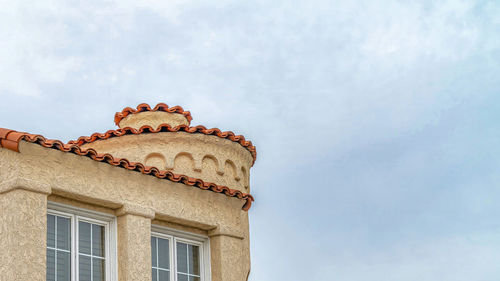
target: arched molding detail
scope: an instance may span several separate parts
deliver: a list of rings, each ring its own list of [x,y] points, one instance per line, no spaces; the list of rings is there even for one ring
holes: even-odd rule
[[[186,173],[188,173],[193,170],[194,170],[194,159],[191,153],[187,152],[180,152],[175,156],[174,161],[174,170],[178,171],[182,171]]]
[[[249,180],[247,170],[242,166],[240,170],[241,170],[241,176],[243,180],[243,185],[245,189],[248,189],[249,187]]]
[[[240,179],[237,172],[236,167],[236,166],[232,160],[226,159],[224,167],[225,173],[231,180],[234,179],[235,181],[239,181]]]
[[[215,172],[220,175],[223,174],[221,175],[225,174],[221,171],[221,166],[219,160],[213,155],[207,154],[209,155],[205,155],[202,159],[202,166],[203,168],[207,167],[211,163],[213,163],[214,169]],[[204,170],[203,172],[205,172]]]
[[[228,140],[222,140],[218,137],[198,134],[189,134],[185,132],[161,132],[157,133],[148,133],[137,135],[127,135],[98,141],[88,144],[83,148],[92,148],[101,153],[109,153],[133,161],[156,167],[179,174],[201,179],[207,182],[211,182],[246,192],[250,184],[249,177],[252,158],[246,149],[235,143]]]
[[[144,164],[148,166],[152,166],[157,168],[161,170],[163,170],[167,169],[167,162],[165,156],[162,154],[158,153],[154,152],[156,153],[151,153],[146,156],[144,162]]]

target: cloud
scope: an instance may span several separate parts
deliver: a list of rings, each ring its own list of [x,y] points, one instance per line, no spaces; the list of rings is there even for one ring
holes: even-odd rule
[[[351,281],[364,280],[369,276],[373,280],[406,280],[410,281],[425,280],[454,280],[458,281],[479,280],[496,280],[500,272],[496,265],[500,259],[495,249],[500,246],[495,233],[481,233],[471,235],[467,237],[448,237],[427,241],[413,241],[402,247],[389,247],[372,252],[354,255],[346,253],[327,254],[317,259],[323,264],[319,272],[315,272],[312,278],[321,280],[325,276],[334,276],[334,280],[347,280]],[[485,241],[490,243],[485,245]]]
[[[409,3],[398,1],[161,1],[104,1],[56,2],[0,1],[0,95],[5,105],[0,112],[1,126],[66,140],[113,128],[113,113],[141,102],[179,104],[193,113],[193,123],[230,130],[243,134],[257,145],[259,156],[253,171],[252,192],[257,200],[251,212],[254,280],[360,280],[385,278],[439,280],[481,277],[486,280],[497,272],[493,262],[479,263],[475,256],[497,262],[498,243],[492,223],[499,211],[495,200],[498,163],[498,98],[500,62],[499,6],[496,1],[424,1]]]

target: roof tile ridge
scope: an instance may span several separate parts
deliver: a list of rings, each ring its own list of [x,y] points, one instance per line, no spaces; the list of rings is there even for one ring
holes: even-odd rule
[[[121,112],[116,112],[114,121],[116,125],[119,125],[120,121],[129,115],[148,111],[152,112],[161,111],[171,113],[177,113],[181,114],[185,116],[189,123],[192,121],[192,117],[190,111],[185,111],[182,107],[178,105],[171,107],[164,103],[158,103],[153,109],[146,103],[140,103],[136,108],[136,109],[129,107],[124,108]]]
[[[97,162],[105,162],[111,165],[121,167],[130,170],[134,170],[146,175],[150,175],[156,177],[197,187],[204,190],[209,190],[218,193],[222,193],[230,197],[236,197],[246,201],[242,209],[248,212],[254,199],[252,195],[224,186],[218,185],[214,183],[206,182],[201,179],[195,178],[180,174],[176,174],[170,171],[161,170],[153,166],[147,166],[139,162],[132,162],[125,158],[116,158],[112,155],[108,153],[99,153],[95,150],[91,148],[83,149],[75,142],[66,144],[59,140],[48,139],[41,135],[31,134],[3,128],[0,128],[0,146],[14,151],[19,152],[19,142],[22,140],[40,145],[47,148],[57,149],[61,151],[75,154],[81,156],[86,156]]]
[[[256,162],[257,152],[255,147],[250,140],[246,140],[243,135],[237,135],[231,131],[222,131],[218,128],[212,128],[208,129],[202,125],[193,126],[185,125],[179,125],[173,127],[166,123],[158,125],[156,129],[148,125],[144,125],[137,129],[131,127],[127,127],[109,130],[104,133],[94,133],[89,136],[82,136],[75,140],[68,141],[68,144],[73,144],[82,145],[99,140],[104,140],[113,137],[118,137],[129,134],[155,133],[164,132],[176,132],[183,131],[189,133],[199,133],[207,135],[212,135],[238,143],[249,151],[253,158],[252,165]]]
[[[136,134],[134,131],[138,131],[136,129],[129,127],[125,127],[127,128],[119,129],[111,129],[105,132],[106,133],[101,133],[97,132],[92,134],[89,136],[82,136],[80,137],[76,140],[71,140],[67,143],[69,144],[73,144],[82,145],[87,143],[91,143],[98,140],[111,138],[112,137],[118,137],[127,134],[127,131],[133,131],[133,133]]]

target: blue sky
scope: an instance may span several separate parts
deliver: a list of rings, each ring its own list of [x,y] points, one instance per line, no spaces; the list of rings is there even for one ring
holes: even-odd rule
[[[312,280],[453,281],[492,281],[500,278],[500,87],[500,1],[216,1],[54,1],[0,1],[0,126],[66,140],[114,128],[113,115],[124,107],[142,103],[180,105],[193,113],[193,123],[241,133],[253,141],[259,154],[252,172],[251,188],[256,201],[251,210],[252,281]]]

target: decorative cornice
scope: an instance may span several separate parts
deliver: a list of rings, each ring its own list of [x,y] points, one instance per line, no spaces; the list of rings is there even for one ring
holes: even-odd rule
[[[111,165],[120,167],[125,169],[139,172],[146,175],[150,175],[162,179],[169,180],[173,182],[182,183],[186,185],[195,186],[201,189],[224,194],[230,197],[235,197],[246,201],[242,208],[243,210],[248,211],[254,199],[250,194],[244,193],[238,190],[231,189],[228,187],[206,182],[200,179],[190,177],[185,175],[175,174],[169,171],[161,170],[155,167],[145,165],[138,162],[132,162],[124,158],[116,158],[110,154],[101,154],[93,149],[82,149],[79,144],[72,142],[66,144],[58,140],[50,140],[40,135],[25,133],[3,128],[0,128],[0,147],[19,152],[19,142],[22,140],[48,148],[55,149],[60,151],[88,157],[95,161],[107,163]],[[124,131],[128,132],[135,129],[125,128]],[[153,130],[150,126],[147,130]]]
[[[193,127],[182,125],[172,127],[168,124],[161,124],[156,129],[150,126],[146,125],[138,129],[127,127],[114,130],[109,130],[104,133],[95,133],[89,136],[84,136],[80,137],[76,140],[69,141],[68,144],[76,145],[80,146],[85,144],[94,142],[98,140],[103,140],[115,137],[119,137],[125,135],[166,132],[177,132],[196,133],[215,136],[233,141],[238,143],[249,151],[254,159],[252,165],[255,163],[257,155],[256,149],[253,145],[251,141],[246,140],[244,136],[236,134],[230,131],[226,131],[224,132],[217,128],[208,129],[201,125]]]

